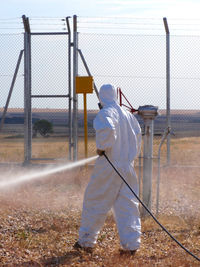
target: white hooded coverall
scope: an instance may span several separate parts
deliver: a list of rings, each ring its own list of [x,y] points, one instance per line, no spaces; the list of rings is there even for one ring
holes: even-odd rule
[[[114,213],[122,248],[126,250],[134,250],[138,249],[140,245],[141,225],[138,202],[134,195],[109,163],[104,156],[100,156],[96,161],[93,173],[84,195],[83,207],[81,224],[79,232],[79,244],[84,247],[93,247],[96,243],[99,231],[103,225],[109,210],[113,208]],[[99,112],[94,120],[94,126],[96,133],[96,145],[97,149],[103,150],[114,165],[137,195],[139,190],[137,179],[134,169],[133,161],[140,151],[141,141],[141,129],[134,115],[120,107],[117,101],[116,89],[111,84],[105,84],[100,88],[99,95],[100,100],[103,107]]]

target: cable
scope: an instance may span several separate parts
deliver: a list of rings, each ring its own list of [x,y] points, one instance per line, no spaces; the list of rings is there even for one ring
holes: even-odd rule
[[[85,19],[102,19],[100,20],[105,19],[103,20],[107,19],[118,20],[124,19],[128,20],[126,19],[133,20],[159,20],[160,22],[160,18],[152,18],[136,17],[111,17],[107,16],[103,17],[89,16],[78,16],[78,18]],[[200,20],[199,18],[198,20]]]
[[[120,29],[133,30],[158,30],[163,31],[163,29],[161,28],[154,28],[156,29],[152,28],[141,28],[125,27],[111,27],[107,26],[109,27],[102,26],[96,27],[98,26],[79,26],[79,28],[92,29],[110,29],[114,30],[112,29],[120,30],[118,29],[122,30]]]
[[[4,21],[15,20],[21,19],[21,17],[16,17],[14,18],[1,18],[0,21]]]
[[[30,20],[61,20],[61,21],[65,18],[61,17],[31,17]]]
[[[172,239],[183,249],[189,254],[197,260],[200,261],[200,258],[199,258],[191,252],[180,243],[174,236],[170,233],[169,232],[156,218],[152,213],[140,199],[137,195],[129,185],[123,177],[115,167],[109,159],[105,153],[104,151],[103,154],[107,160],[113,168],[123,181],[128,187],[137,199],[142,205],[146,210],[152,217],[157,224],[168,234],[171,238]]]
[[[99,21],[78,21],[78,23],[88,24],[92,23],[90,24],[104,24],[111,25],[109,24],[114,25],[159,25],[160,27],[161,23],[145,23],[129,22],[115,22]],[[179,23],[178,25],[180,25]],[[194,25],[196,25],[195,23]]]

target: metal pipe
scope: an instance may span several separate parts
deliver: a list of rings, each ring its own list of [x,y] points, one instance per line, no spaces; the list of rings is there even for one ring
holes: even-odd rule
[[[12,94],[16,79],[18,72],[22,57],[24,50],[21,50],[19,55],[17,63],[14,74],[11,85],[7,99],[2,116],[0,126],[0,130],[1,132],[4,124],[4,122],[5,118],[9,104],[10,100]]]
[[[87,93],[85,93],[83,94],[84,100],[84,137],[85,143],[84,141],[85,149],[85,158],[89,157],[88,156],[88,135],[87,120]]]
[[[77,146],[78,140],[78,97],[76,93],[76,77],[78,73],[78,61],[77,52],[78,42],[77,23],[77,17],[75,14],[73,17],[73,153],[73,160],[76,161],[77,159],[77,154],[78,150]]]
[[[69,130],[69,160],[73,159],[72,158],[72,103],[71,105],[72,101],[71,93],[72,95],[71,80],[71,32],[69,20],[70,17],[67,17],[66,20],[68,32],[68,93],[69,97],[68,102],[68,112]]]
[[[33,35],[68,35],[68,33],[66,32],[33,32],[29,34]]]
[[[170,34],[168,25],[166,16],[165,18],[164,16],[163,20],[165,28],[166,34],[166,125],[167,123],[166,127],[169,128],[171,127],[171,123],[170,108]],[[170,164],[170,133],[167,137],[167,164]]]
[[[31,98],[67,98],[70,96],[68,95],[31,95]]]
[[[26,31],[24,34],[24,163],[26,164],[28,160],[28,141],[27,143],[28,138],[27,123],[28,119],[27,114],[27,97],[28,79],[28,67],[27,60],[28,56],[27,47],[27,37],[28,33]]]
[[[88,76],[92,76],[88,66],[81,50],[82,49],[78,49],[79,54],[83,63],[85,68],[88,75]],[[99,96],[99,93],[95,84],[94,82],[94,89],[97,97],[100,102]]]
[[[166,138],[169,134],[170,132],[170,128],[167,128],[164,133],[162,137],[161,141],[159,145],[158,154],[158,167],[157,182],[156,197],[156,216],[158,216],[159,206],[159,200],[160,184],[160,160],[161,148]]]
[[[151,211],[152,199],[152,165],[153,145],[153,129],[154,127],[153,120],[145,119],[144,145],[143,168],[143,200],[147,205],[147,206]]]
[[[31,36],[29,31],[28,36],[28,69],[29,67],[28,76],[28,97],[27,101],[28,107],[27,105],[28,115],[28,160],[30,163],[30,161],[32,157],[32,101],[31,97],[32,91],[32,77],[31,58]]]
[[[153,146],[154,126],[154,120],[158,113],[157,110],[158,108],[154,106],[150,105],[146,105],[144,106],[140,106],[138,110],[138,115],[139,115],[143,118],[144,122],[144,136],[143,157],[143,201],[150,211],[151,210],[152,200],[152,171],[153,165],[152,167],[153,161]],[[143,208],[143,215],[148,215],[147,211]]]
[[[23,20],[25,32],[24,35],[24,164],[29,164],[29,163],[31,159],[32,151],[32,124],[31,103],[31,41],[30,30],[29,19],[24,15],[22,16]]]

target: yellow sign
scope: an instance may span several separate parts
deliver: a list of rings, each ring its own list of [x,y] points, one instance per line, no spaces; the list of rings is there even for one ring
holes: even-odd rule
[[[93,77],[91,76],[77,76],[76,79],[76,92],[77,94],[82,93],[93,93]]]

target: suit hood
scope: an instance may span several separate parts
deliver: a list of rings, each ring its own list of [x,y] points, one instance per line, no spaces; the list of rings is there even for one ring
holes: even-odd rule
[[[100,89],[99,94],[100,101],[103,106],[112,104],[117,103],[117,95],[115,87],[110,84],[105,84],[103,85],[102,85]]]

